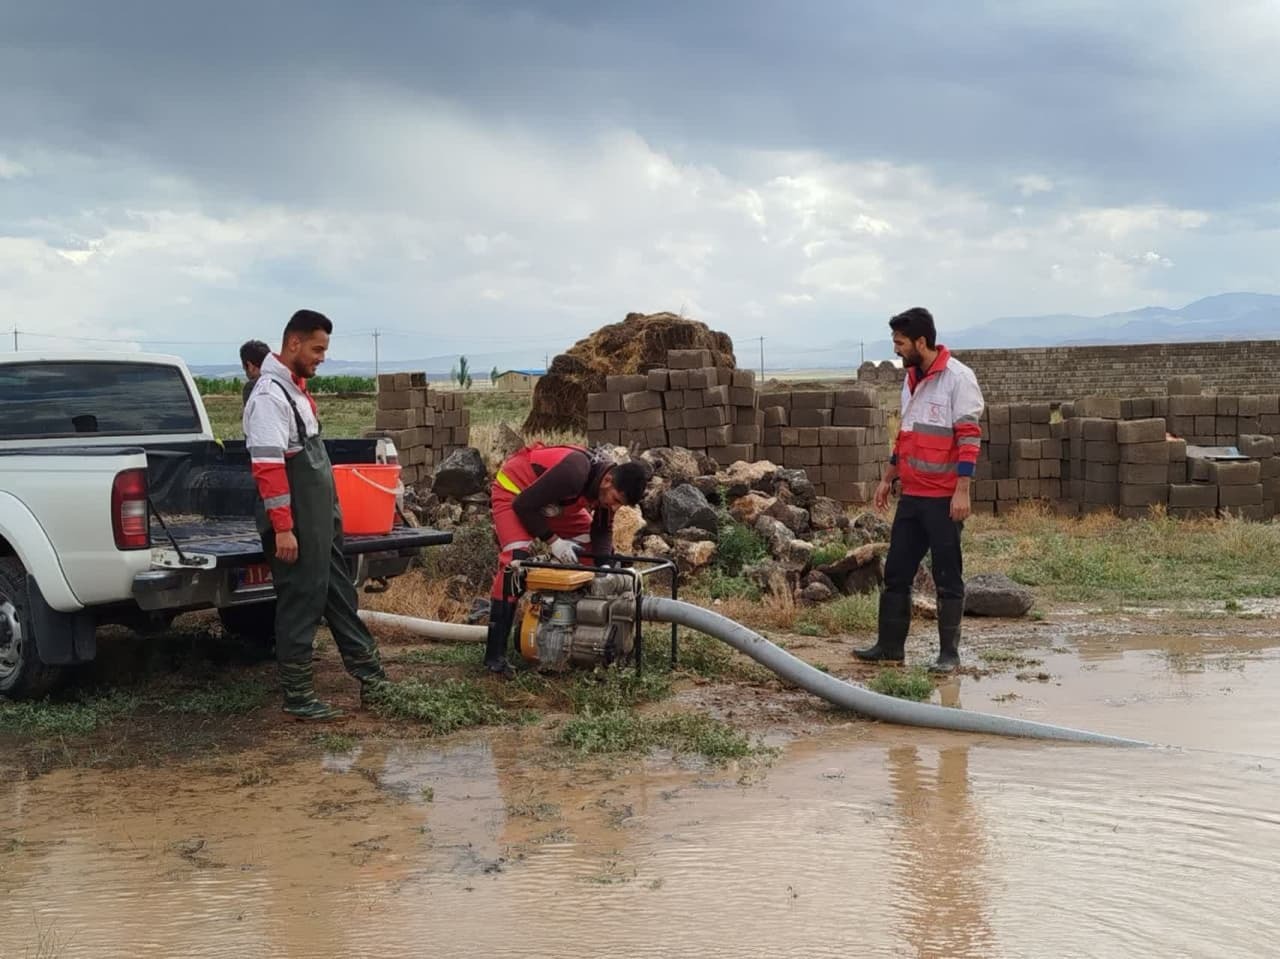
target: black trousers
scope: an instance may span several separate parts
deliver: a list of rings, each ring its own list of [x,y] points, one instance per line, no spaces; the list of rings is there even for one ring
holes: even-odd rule
[[[938,598],[964,598],[964,589],[961,538],[963,524],[950,519],[950,497],[901,496],[892,526],[889,552],[885,563],[885,592],[910,595],[913,580],[927,551],[932,556],[932,574],[936,585]]]

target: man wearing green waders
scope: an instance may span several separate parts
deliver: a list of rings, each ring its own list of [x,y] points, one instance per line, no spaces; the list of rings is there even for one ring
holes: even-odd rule
[[[386,680],[374,640],[357,614],[358,600],[342,550],[341,514],[337,503],[331,464],[321,439],[316,404],[306,386],[325,358],[332,329],[331,320],[316,311],[299,310],[285,326],[281,353],[267,355],[243,413],[243,427],[259,496],[257,518],[265,553],[270,562],[276,596],[275,638],[286,713],[303,720],[329,720],[339,718],[342,712],[319,700],[314,692],[312,662],[315,632],[323,616],[332,633],[347,671],[362,684],[362,702]]]

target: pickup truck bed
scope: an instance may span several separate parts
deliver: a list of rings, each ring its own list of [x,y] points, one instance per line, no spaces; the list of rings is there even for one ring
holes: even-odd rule
[[[200,518],[182,522],[166,521],[163,528],[155,521],[152,525],[152,548],[173,550],[175,544],[184,554],[214,557],[214,566],[221,568],[261,563],[265,561],[260,537],[252,519],[223,518],[217,519]],[[372,552],[396,551],[450,544],[452,533],[433,529],[397,526],[389,534],[372,536],[345,536],[344,551],[349,557]]]

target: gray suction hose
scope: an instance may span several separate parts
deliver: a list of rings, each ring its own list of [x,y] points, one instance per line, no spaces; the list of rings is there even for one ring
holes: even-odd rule
[[[835,705],[884,722],[976,733],[1123,746],[1148,746],[1152,743],[1015,718],[909,701],[881,694],[835,678],[798,659],[751,630],[710,610],[668,598],[646,596],[642,598],[641,611],[644,619],[686,626],[719,640],[748,656],[783,679]]]

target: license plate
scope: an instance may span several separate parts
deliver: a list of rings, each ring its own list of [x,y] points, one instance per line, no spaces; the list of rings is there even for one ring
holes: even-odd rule
[[[235,589],[240,590],[253,589],[271,585],[272,577],[270,566],[266,564],[256,564],[235,570]]]

